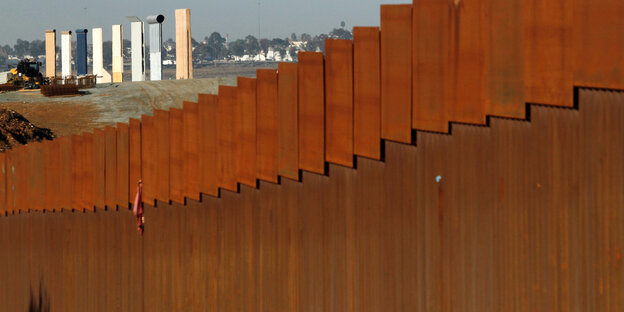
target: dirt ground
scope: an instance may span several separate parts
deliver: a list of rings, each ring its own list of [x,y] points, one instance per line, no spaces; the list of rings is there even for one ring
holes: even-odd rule
[[[7,109],[0,109],[0,152],[4,152],[6,150],[16,146],[46,139],[50,140],[54,138],[53,133],[49,129],[37,127],[20,114],[14,111]]]
[[[39,90],[0,93],[0,108],[10,109],[16,111],[37,126],[50,129],[56,137],[90,132],[94,129],[116,124],[118,122],[127,122],[131,118],[139,118],[144,114],[151,115],[154,109],[166,109],[170,107],[181,108],[183,101],[197,101],[197,93],[204,93],[216,94],[219,85],[236,85],[236,76],[254,77],[256,68],[271,68],[276,64],[270,65],[254,66],[250,64],[240,65],[233,64],[216,67],[210,66],[195,69],[195,77],[212,77],[188,80],[173,80],[134,82],[126,82],[118,84],[100,84],[97,88],[82,90],[84,94],[80,96],[46,98],[40,94]],[[169,68],[165,70],[165,77],[170,74],[175,74],[175,69]],[[130,81],[129,77],[124,77],[125,81]]]

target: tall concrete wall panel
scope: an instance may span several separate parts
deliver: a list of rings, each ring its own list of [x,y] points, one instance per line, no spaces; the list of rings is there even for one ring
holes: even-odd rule
[[[53,30],[46,30],[45,35],[46,59],[46,77],[55,77],[56,73],[56,30],[52,29]]]
[[[62,77],[67,77],[72,75],[72,57],[71,53],[72,49],[72,31],[63,31],[61,38],[61,46],[62,68]]]
[[[102,28],[94,28],[92,31],[93,47],[92,45],[93,53],[93,74],[96,75],[96,83],[111,83],[111,77],[109,73],[104,69],[103,60],[103,47]]]
[[[87,37],[88,29],[77,29],[76,32],[77,39],[76,56],[76,62],[75,60],[77,75],[79,76],[88,75],[87,58]]]
[[[190,9],[178,9],[175,11],[176,43],[176,79],[193,79],[192,51],[191,38]]]
[[[132,71],[132,81],[145,81],[145,56],[144,33],[144,23],[134,16],[127,19],[131,21],[131,49]]]
[[[150,67],[150,80],[162,80],[162,23],[164,20],[164,15],[155,15],[153,16],[149,16],[146,20],[149,25],[149,45]]]
[[[123,81],[123,38],[122,25],[112,25],[112,62],[113,82],[118,83]]]

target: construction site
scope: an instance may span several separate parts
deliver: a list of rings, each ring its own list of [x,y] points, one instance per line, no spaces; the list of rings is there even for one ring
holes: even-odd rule
[[[176,55],[175,80],[164,80],[161,55],[163,15],[127,18],[131,28],[132,60],[128,74],[121,55],[122,25],[112,25],[112,72],[106,70],[102,60],[102,28],[61,31],[60,77],[56,62],[47,62],[41,78],[16,68],[0,94],[0,311],[623,311],[624,302],[624,39],[624,2],[608,0],[498,1],[415,0],[406,4],[379,5],[379,26],[354,26],[352,40],[326,39],[323,52],[299,51],[295,62],[207,70],[203,79],[194,76],[190,9],[175,9]],[[56,60],[56,29],[45,30],[47,60]],[[93,55],[87,55],[87,33],[93,37]],[[78,36],[76,57],[71,54],[72,34]]]

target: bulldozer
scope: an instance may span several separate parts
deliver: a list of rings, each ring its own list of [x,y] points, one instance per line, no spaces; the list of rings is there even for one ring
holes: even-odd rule
[[[49,79],[43,76],[39,69],[42,63],[32,59],[24,59],[18,62],[17,67],[10,70],[10,71],[2,74],[6,74],[6,83],[0,85],[0,91],[13,91],[21,89],[39,89],[41,85],[49,85]]]

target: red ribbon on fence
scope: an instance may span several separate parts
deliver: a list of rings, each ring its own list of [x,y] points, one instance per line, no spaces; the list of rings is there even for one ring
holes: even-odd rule
[[[142,180],[139,180],[138,183],[137,190],[133,207],[133,212],[135,216],[137,219],[137,229],[140,233],[143,236],[144,226],[143,212],[144,212],[142,200]]]

